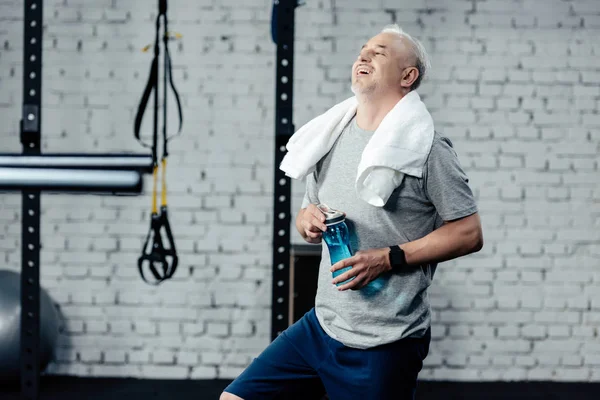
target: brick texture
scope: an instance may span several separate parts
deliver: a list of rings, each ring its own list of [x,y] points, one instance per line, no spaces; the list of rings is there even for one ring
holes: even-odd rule
[[[440,265],[430,292],[434,321],[432,346],[421,377],[442,380],[523,380],[528,379],[598,381],[600,318],[600,208],[600,41],[600,3],[596,0],[417,0],[410,2],[390,0],[332,2],[316,0],[297,10],[294,107],[296,128],[349,95],[349,69],[362,43],[386,24],[396,22],[423,41],[431,56],[433,69],[420,92],[433,115],[437,129],[452,140],[478,200],[486,242],[480,253]],[[42,283],[60,307],[64,325],[57,360],[49,366],[49,373],[80,375],[210,379],[235,377],[269,342],[272,198],[275,49],[270,37],[270,0],[170,2],[170,27],[184,36],[172,44],[173,74],[184,104],[183,136],[172,142],[169,166],[169,199],[171,220],[180,252],[180,267],[174,279],[158,288],[145,285],[137,274],[136,260],[149,223],[150,191],[139,197],[106,197],[45,194],[42,199]],[[133,120],[152,56],[139,50],[153,40],[155,5],[142,0],[49,0],[44,2],[43,152],[143,152],[132,136]],[[21,110],[23,6],[20,0],[0,0],[0,137],[3,152],[21,152],[18,131]],[[20,195],[3,192],[0,196],[0,241],[6,269],[20,269]],[[303,192],[302,181],[293,184],[293,211],[299,207]],[[150,115],[142,124],[143,137],[151,137]],[[173,105],[168,116],[171,131],[177,127]],[[293,242],[302,242],[294,231]]]

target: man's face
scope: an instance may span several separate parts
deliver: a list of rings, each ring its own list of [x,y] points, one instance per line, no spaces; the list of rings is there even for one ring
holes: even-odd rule
[[[356,94],[365,94],[380,93],[386,90],[399,90],[403,67],[408,61],[406,55],[408,53],[405,45],[400,37],[392,33],[381,33],[369,40],[362,48],[352,68],[352,91]]]

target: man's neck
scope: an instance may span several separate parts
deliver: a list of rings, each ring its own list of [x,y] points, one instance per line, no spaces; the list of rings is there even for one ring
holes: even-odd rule
[[[356,117],[358,126],[364,130],[371,131],[375,131],[378,127],[383,119],[404,96],[405,94],[394,93],[390,95],[376,97],[372,95],[367,96],[361,95],[357,95],[358,104]]]

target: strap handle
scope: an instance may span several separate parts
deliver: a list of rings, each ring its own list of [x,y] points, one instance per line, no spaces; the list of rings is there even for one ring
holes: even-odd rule
[[[153,213],[152,216],[151,227],[147,235],[143,248],[143,253],[138,259],[138,268],[143,280],[147,283],[157,285],[170,278],[174,275],[178,265],[178,257],[173,236],[167,216],[167,208],[161,207],[161,214]],[[151,281],[145,277],[144,270],[150,271],[155,280]],[[162,235],[163,229],[166,236],[168,247],[165,247]]]

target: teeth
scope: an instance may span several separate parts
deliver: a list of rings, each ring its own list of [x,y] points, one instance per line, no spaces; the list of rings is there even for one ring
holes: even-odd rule
[[[363,73],[363,72],[367,74],[369,74],[369,71],[368,70],[363,68],[360,68],[356,71],[359,73]]]

